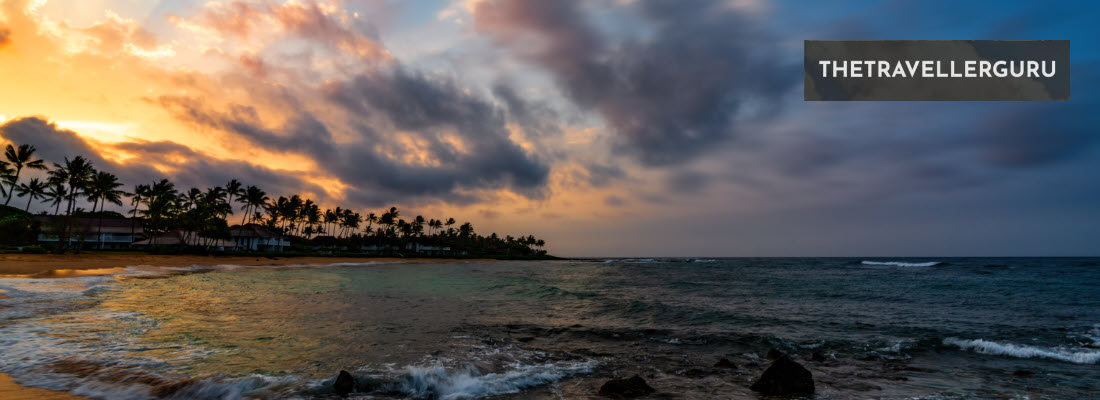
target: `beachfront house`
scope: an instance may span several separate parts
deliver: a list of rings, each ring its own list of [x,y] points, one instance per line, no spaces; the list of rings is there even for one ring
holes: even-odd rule
[[[196,232],[183,230],[173,230],[144,240],[131,243],[135,247],[162,246],[184,246],[201,247],[216,250],[224,250],[233,248],[236,244],[231,241],[202,236]]]
[[[427,255],[436,256],[452,254],[451,246],[444,246],[424,245],[416,242],[406,243],[405,250],[412,253],[420,255]]]
[[[101,219],[97,218],[76,218],[72,226],[68,240],[70,246],[78,246],[89,249],[122,249],[129,248],[134,241],[142,237],[144,233],[141,220],[132,218],[114,218],[106,217]],[[51,247],[58,244],[60,237],[60,232],[65,228],[64,217],[48,215],[38,215],[33,217],[41,223],[41,229],[37,239],[39,244]]]
[[[253,251],[278,252],[284,251],[290,246],[290,242],[282,235],[264,226],[257,224],[247,224],[241,227],[231,229],[231,236],[238,249],[244,249]]]

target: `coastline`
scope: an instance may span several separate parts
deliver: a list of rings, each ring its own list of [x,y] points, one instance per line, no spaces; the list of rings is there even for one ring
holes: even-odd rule
[[[126,254],[104,254],[87,253],[83,254],[0,254],[0,277],[13,276],[42,278],[93,275],[99,274],[94,270],[101,270],[105,273],[113,272],[119,268],[138,266],[171,267],[230,265],[253,266],[314,265],[324,265],[338,263],[393,262],[442,262],[465,261],[495,261],[490,259],[403,258],[369,257],[271,257],[176,255]]]

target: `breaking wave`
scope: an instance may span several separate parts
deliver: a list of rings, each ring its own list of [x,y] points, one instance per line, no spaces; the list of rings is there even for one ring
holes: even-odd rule
[[[448,371],[444,366],[422,367],[408,367],[406,374],[398,378],[392,390],[414,398],[428,398],[444,400],[470,399],[517,393],[524,389],[554,382],[574,375],[591,373],[596,365],[594,361],[579,362],[530,365],[516,363],[511,365],[509,370],[496,373],[482,374],[475,370]]]
[[[943,340],[943,344],[956,346],[962,349],[984,354],[1006,356],[1021,358],[1042,358],[1062,361],[1079,364],[1095,364],[1100,363],[1100,351],[1069,351],[1061,349],[1050,349],[1007,343],[999,343],[982,339],[966,340],[952,337]]]
[[[937,265],[942,263],[933,261],[931,262],[925,262],[915,263],[911,262],[891,261],[886,261],[882,262],[878,261],[862,261],[862,265],[883,265],[888,266],[911,267],[929,267]]]

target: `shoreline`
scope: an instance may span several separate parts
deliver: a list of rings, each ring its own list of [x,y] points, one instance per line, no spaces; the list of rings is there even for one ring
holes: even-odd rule
[[[326,265],[338,263],[397,262],[426,262],[497,261],[490,259],[405,258],[379,257],[269,257],[177,255],[126,254],[87,254],[0,254],[0,278],[6,277],[41,278],[95,275],[115,272],[120,268],[143,266],[162,267],[210,266],[225,265],[259,266],[310,265]]]

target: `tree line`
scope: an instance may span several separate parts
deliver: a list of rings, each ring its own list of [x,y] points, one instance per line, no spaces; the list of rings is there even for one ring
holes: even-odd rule
[[[454,218],[439,219],[416,216],[405,220],[397,206],[378,213],[370,212],[362,214],[349,208],[337,207],[323,210],[318,204],[297,194],[273,198],[257,186],[246,186],[234,178],[223,186],[180,190],[168,179],[135,185],[132,191],[126,191],[116,175],[96,169],[86,157],[78,156],[48,166],[44,160],[35,157],[35,146],[8,144],[0,164],[0,193],[7,207],[15,197],[27,199],[21,208],[27,213],[33,202],[40,201],[61,224],[53,229],[59,238],[57,251],[63,251],[72,246],[78,217],[95,217],[102,232],[103,216],[120,215],[104,209],[109,204],[124,207],[128,198],[130,218],[139,219],[144,232],[152,238],[174,230],[194,233],[203,240],[219,239],[233,240],[229,220],[236,204],[240,212],[239,226],[258,224],[306,248],[316,247],[354,251],[370,246],[387,251],[399,252],[409,243],[450,247],[454,250],[477,254],[544,254],[545,242],[531,235],[499,237],[495,232],[485,236],[477,234],[469,221],[458,225]],[[28,170],[45,171],[45,178],[23,179]],[[103,248],[102,235],[98,235],[97,247]],[[89,211],[81,207],[82,200],[91,207]]]

